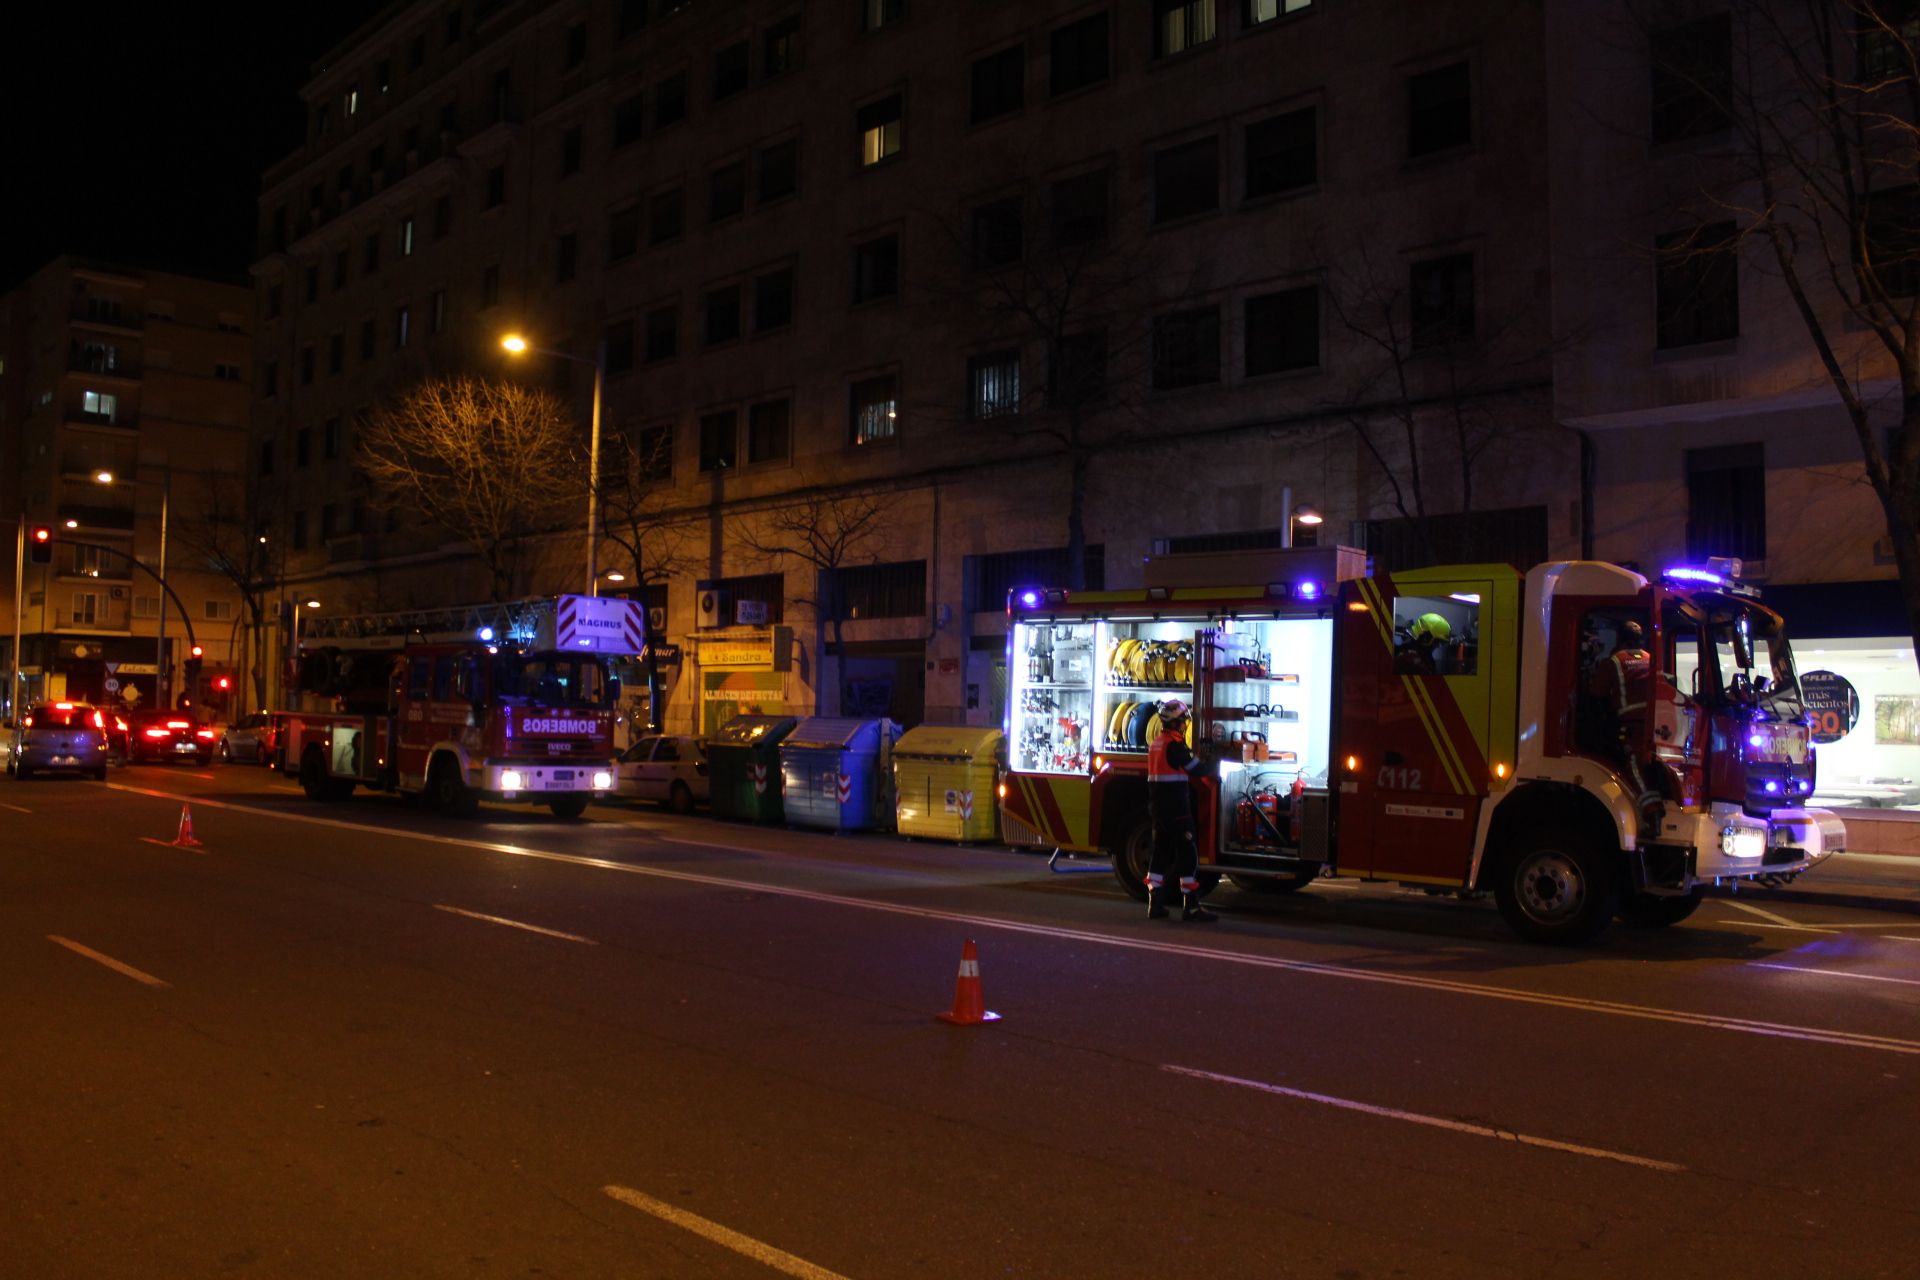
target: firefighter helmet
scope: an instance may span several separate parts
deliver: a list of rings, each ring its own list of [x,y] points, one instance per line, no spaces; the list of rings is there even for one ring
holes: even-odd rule
[[[1430,612],[1420,615],[1414,622],[1410,630],[1410,635],[1415,641],[1423,643],[1445,643],[1451,639],[1451,625],[1445,617],[1437,613]]]
[[[1184,720],[1188,717],[1189,711],[1188,705],[1182,700],[1176,698],[1166,700],[1160,704],[1158,713],[1163,725],[1171,725]]]

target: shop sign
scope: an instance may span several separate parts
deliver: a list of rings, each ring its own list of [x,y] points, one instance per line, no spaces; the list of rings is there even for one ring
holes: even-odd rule
[[[1810,716],[1814,743],[1829,744],[1846,737],[1858,724],[1860,702],[1856,689],[1847,679],[1831,671],[1822,670],[1805,673],[1800,677],[1802,696]]]
[[[557,600],[554,623],[554,647],[566,651],[585,651],[608,654],[636,654],[642,651],[646,629],[646,612],[641,602],[615,597],[564,595]]]
[[[709,635],[696,635],[693,640],[697,662],[704,668],[731,668],[782,671],[787,669],[791,648],[791,628],[775,627],[767,630],[739,631]]]

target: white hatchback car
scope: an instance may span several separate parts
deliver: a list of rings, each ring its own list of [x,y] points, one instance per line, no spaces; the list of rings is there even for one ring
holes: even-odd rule
[[[621,756],[617,766],[616,796],[623,799],[657,801],[678,813],[688,812],[696,802],[706,802],[709,797],[709,777],[705,739],[682,735],[643,736]]]

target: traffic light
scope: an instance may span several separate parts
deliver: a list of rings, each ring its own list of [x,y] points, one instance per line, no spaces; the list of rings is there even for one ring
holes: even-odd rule
[[[232,686],[232,680],[230,676],[226,675],[219,675],[213,680],[214,688],[218,691],[223,693],[231,691]]]
[[[31,563],[45,565],[52,563],[53,558],[54,536],[52,527],[37,525],[29,528],[28,537]]]
[[[203,654],[203,647],[195,643],[189,650],[189,654],[183,665],[183,675],[187,691],[190,696],[198,696],[198,682],[202,664]]]

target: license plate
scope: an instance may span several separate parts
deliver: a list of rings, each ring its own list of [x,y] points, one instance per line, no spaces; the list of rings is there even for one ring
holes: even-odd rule
[[[555,782],[571,782],[575,776],[575,771],[569,770],[554,770],[550,775],[551,780]]]
[[[188,754],[194,753],[197,749],[193,743],[187,742],[174,743],[174,749],[177,753]]]

